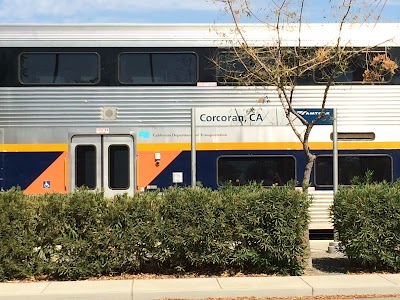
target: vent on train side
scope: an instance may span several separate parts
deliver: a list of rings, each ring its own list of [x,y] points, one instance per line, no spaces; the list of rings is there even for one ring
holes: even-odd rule
[[[101,119],[106,120],[116,120],[117,118],[117,108],[115,107],[102,107],[101,110]]]

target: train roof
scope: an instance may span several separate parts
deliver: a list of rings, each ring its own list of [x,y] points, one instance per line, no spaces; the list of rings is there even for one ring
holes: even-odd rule
[[[1,24],[0,29],[0,47],[227,47],[239,45],[244,41],[235,29],[234,24]],[[400,46],[400,23],[360,23],[344,24],[342,31],[339,31],[340,24],[334,23],[309,23],[301,25],[301,31],[298,24],[282,24],[279,32],[283,44],[287,46],[298,45],[299,36],[303,47],[335,45],[340,34],[341,45],[356,47],[391,46]],[[276,44],[277,38],[276,24],[239,24],[248,44],[252,46],[271,46]]]

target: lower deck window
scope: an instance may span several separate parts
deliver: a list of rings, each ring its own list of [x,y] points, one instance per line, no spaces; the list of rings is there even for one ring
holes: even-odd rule
[[[339,170],[338,179],[339,184],[344,185],[350,185],[352,181],[355,177],[362,178],[364,177],[367,171],[372,171],[372,180],[376,182],[381,182],[383,181],[392,182],[392,164],[391,157],[386,155],[340,155],[338,159],[338,166]],[[332,156],[318,156],[315,163],[315,183],[319,186],[333,186],[333,160]]]
[[[219,157],[217,164],[217,179],[219,184],[223,184],[229,182],[235,185],[242,185],[251,182],[259,182],[266,186],[279,185],[283,185],[291,180],[295,180],[295,161],[294,157],[284,156],[227,156],[225,157]]]

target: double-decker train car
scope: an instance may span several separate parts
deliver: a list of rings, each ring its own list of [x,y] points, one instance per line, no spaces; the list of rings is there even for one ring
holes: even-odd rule
[[[246,86],[227,82],[214,62],[242,41],[234,33],[232,25],[156,24],[82,25],[0,25],[0,187],[3,191],[19,185],[27,194],[55,192],[67,193],[81,186],[102,190],[108,196],[170,186],[191,184],[191,111],[196,108],[196,179],[207,187],[215,188],[227,181],[237,184],[260,180],[266,185],[283,184],[291,180],[302,181],[305,159],[301,144],[290,127],[281,120],[282,109],[274,87]],[[396,181],[400,176],[400,72],[378,83],[365,83],[358,75],[357,64],[339,77],[330,89],[326,106],[337,110],[339,161],[339,184],[349,184],[353,176],[363,176],[367,170],[372,170],[375,181]],[[317,156],[313,171],[310,191],[314,196],[311,212],[311,229],[331,229],[328,207],[332,202],[332,126],[315,126],[310,137],[310,148]],[[374,47],[375,52],[388,54],[394,61],[400,57],[400,24],[346,25],[341,34],[343,42],[354,47]],[[300,109],[320,107],[325,86],[315,73],[295,89],[294,106]],[[308,24],[303,30],[302,44],[306,47],[317,47],[332,44],[338,37],[338,24]],[[261,25],[246,24],[244,30],[249,44],[256,47],[273,42],[273,34]],[[299,42],[291,35],[298,31],[288,31],[283,37],[288,47]]]

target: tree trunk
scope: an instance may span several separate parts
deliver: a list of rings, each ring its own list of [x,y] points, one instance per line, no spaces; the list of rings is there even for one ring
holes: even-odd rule
[[[307,162],[305,167],[303,179],[302,184],[303,193],[304,192],[308,193],[308,189],[310,182],[312,169],[316,158],[316,156],[310,152],[309,148],[307,147],[304,151],[306,155],[307,159]]]
[[[308,194],[308,190],[310,182],[311,174],[312,170],[316,157],[315,155],[311,153],[309,148],[308,147],[308,141],[305,141],[303,145],[305,154],[307,158],[307,162],[305,167],[302,185],[303,192]],[[306,269],[312,269],[312,262],[311,251],[309,235],[309,229],[307,225],[307,229],[305,232],[303,240],[307,248],[307,252],[308,256],[306,262]]]
[[[306,246],[307,253],[306,264],[306,270],[310,270],[313,268],[311,252],[310,242],[309,235],[309,229],[307,225],[307,229],[304,234],[303,241]]]

